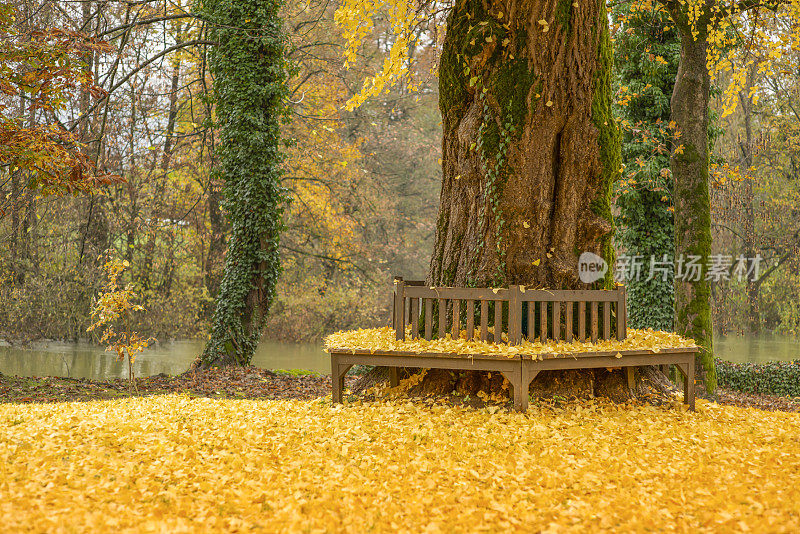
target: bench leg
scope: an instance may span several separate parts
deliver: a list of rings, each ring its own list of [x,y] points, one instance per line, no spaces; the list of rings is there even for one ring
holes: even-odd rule
[[[398,371],[397,367],[389,367],[388,369],[389,377],[389,381],[390,387],[397,387],[399,384]]]
[[[331,359],[332,370],[331,374],[332,382],[332,402],[335,404],[342,404],[342,395],[344,388],[344,377],[352,366],[351,364],[340,364],[337,356],[332,354]]]
[[[684,394],[685,402],[688,404],[691,411],[695,411],[695,362],[691,361],[687,366],[687,375],[684,390]]]
[[[527,365],[525,361],[521,361],[521,392],[524,397],[522,401],[524,407],[523,410],[527,410],[529,403],[529,395],[530,385],[537,375],[538,375],[539,371],[531,368],[531,366]]]
[[[695,378],[695,363],[693,360],[686,363],[681,363],[677,364],[677,367],[683,376],[684,394],[684,404],[688,404],[690,411],[695,411],[695,386],[694,382]]]
[[[528,404],[528,397],[522,386],[522,374],[521,369],[516,371],[501,371],[501,374],[512,384],[513,392],[513,402],[515,410],[523,412],[527,410]]]
[[[623,368],[627,381],[627,385],[629,390],[633,391],[635,383],[634,376],[634,367],[627,366]]]

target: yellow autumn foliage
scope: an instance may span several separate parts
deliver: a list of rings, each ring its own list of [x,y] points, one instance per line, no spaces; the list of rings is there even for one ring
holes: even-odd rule
[[[519,355],[561,355],[565,356],[585,352],[637,350],[649,350],[656,353],[665,348],[695,347],[694,341],[680,336],[674,333],[645,329],[628,329],[626,340],[600,340],[596,342],[565,341],[531,342],[525,340],[519,345],[481,341],[477,332],[473,339],[467,339],[466,331],[462,330],[459,339],[452,339],[448,333],[446,339],[412,339],[408,327],[405,340],[396,341],[394,329],[386,328],[363,329],[337,332],[325,338],[325,347],[327,351],[333,350],[404,351],[416,353],[432,352],[436,353],[505,355],[512,357]]]
[[[558,409],[533,406],[527,414],[402,403],[360,403],[334,407],[327,401],[217,400],[174,395],[85,403],[0,405],[0,524],[4,532],[210,532],[258,530],[264,532],[603,532],[638,532],[658,530],[681,532],[796,532],[800,530],[800,415],[736,408],[698,401],[698,413],[644,406],[616,406],[595,401],[569,405]]]

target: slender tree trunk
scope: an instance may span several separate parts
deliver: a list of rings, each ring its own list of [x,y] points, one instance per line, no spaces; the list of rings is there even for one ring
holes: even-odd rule
[[[163,207],[166,192],[171,161],[174,150],[174,133],[178,110],[178,93],[181,65],[180,55],[173,59],[169,100],[169,106],[161,159],[158,167],[160,171],[155,181],[155,191],[152,197],[154,208],[151,213],[150,224],[147,241],[144,248],[144,259],[140,281],[144,289],[148,290],[153,286],[152,277],[156,247],[159,234],[158,228],[162,226],[165,215]],[[179,20],[176,24],[176,44],[180,44],[182,40],[182,25]],[[163,278],[160,284],[163,288]]]
[[[91,96],[88,91],[83,91],[80,96],[79,105],[79,116],[85,116],[78,128],[78,135],[80,140],[85,143],[89,141],[89,132],[90,118],[85,115],[91,103]],[[81,24],[79,30],[89,33],[91,29],[90,25],[92,13],[93,2],[90,0],[83,2],[81,7],[82,11]],[[87,65],[93,65],[93,51],[86,51],[83,58]]]
[[[588,250],[612,261],[611,236],[610,187],[620,168],[619,135],[611,114],[610,79],[612,60],[605,4],[597,0],[579,2],[532,0],[491,4],[477,0],[460,0],[450,13],[440,68],[440,108],[443,119],[443,177],[440,208],[428,282],[440,285],[485,285],[522,284],[553,288],[584,288],[578,278],[578,256]],[[610,269],[602,283],[609,284],[612,278]]]
[[[739,96],[744,116],[745,138],[744,142],[740,142],[741,160],[740,170],[746,174],[742,186],[742,197],[743,208],[742,226],[743,250],[745,258],[754,258],[757,252],[754,205],[753,178],[750,174],[753,163],[753,103],[743,90]],[[760,329],[760,314],[759,310],[760,290],[760,284],[754,279],[748,276],[746,280],[746,290],[748,299],[747,320],[747,331],[751,333],[758,333]],[[748,74],[747,84],[748,88],[753,86],[759,62],[753,62]]]
[[[711,250],[709,178],[708,115],[710,92],[710,78],[707,68],[707,41],[704,32],[694,37],[682,14],[676,10],[671,15],[681,33],[681,59],[671,101],[672,117],[680,134],[671,158],[671,167],[674,180],[675,232],[675,257],[680,267],[682,258],[685,272],[691,274],[685,267],[692,258],[704,266],[708,264]],[[694,339],[702,349],[697,358],[698,378],[703,379],[709,392],[716,388],[716,376],[713,359],[711,310],[710,305],[710,283],[706,278],[705,266],[697,277],[677,275],[675,281],[676,313],[675,328],[678,333]],[[706,28],[701,22],[697,27]]]

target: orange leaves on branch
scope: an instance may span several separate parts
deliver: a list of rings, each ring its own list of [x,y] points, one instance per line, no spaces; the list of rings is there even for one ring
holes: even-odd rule
[[[105,97],[105,91],[95,83],[91,68],[92,56],[112,50],[109,44],[80,33],[58,29],[38,30],[22,33],[14,26],[14,13],[12,7],[4,4],[0,9],[0,92],[8,98],[0,101],[0,165],[12,172],[21,172],[25,174],[29,187],[40,188],[44,194],[86,192],[122,179],[117,176],[94,172],[93,165],[84,152],[85,148],[74,135],[56,120],[51,124],[31,124],[29,119],[23,119],[22,115],[34,116],[36,111],[49,117],[56,117],[69,100],[85,92],[95,98]],[[15,106],[13,113],[7,102],[12,98],[22,100],[25,113],[20,113]]]
[[[22,127],[19,120],[2,117],[0,121],[0,165],[8,166],[13,173],[20,170],[28,175],[30,187],[39,188],[45,194],[62,192],[71,193],[88,192],[102,186],[121,181],[121,177],[112,174],[92,172],[93,165],[71,133],[59,125],[41,125],[30,128]]]

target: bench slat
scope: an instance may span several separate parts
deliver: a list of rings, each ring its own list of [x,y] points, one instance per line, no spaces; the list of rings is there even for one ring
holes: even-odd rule
[[[466,299],[482,300],[507,299],[509,290],[505,288],[474,288],[430,287],[411,286],[413,287],[404,286],[404,293],[405,297],[448,299],[448,300],[455,299],[468,300]],[[615,293],[615,299],[617,298]]]
[[[422,298],[455,299],[493,300],[498,299],[508,300],[510,290],[505,288],[475,288],[431,287],[419,285],[409,285],[411,282],[404,282],[404,296],[408,298]],[[614,302],[618,300],[619,294],[617,290],[531,290],[520,291],[520,300],[524,302],[537,301],[551,302],[556,301],[562,302],[570,300],[577,301],[582,300],[590,302],[594,301],[603,302],[607,301]]]
[[[586,303],[582,301],[578,303],[578,338],[580,342],[585,342],[586,338],[586,330],[585,326],[586,312]]]
[[[467,339],[471,341],[474,339],[474,300],[472,299],[467,300],[466,313],[466,327]]]
[[[528,315],[527,319],[528,335],[527,334],[528,341],[533,342],[535,341],[535,302],[531,301],[526,303],[527,307]]]
[[[552,319],[552,338],[557,341],[561,339],[561,334],[560,321],[561,319],[560,302],[556,301],[557,302],[553,302]]]
[[[556,301],[563,302],[571,300],[576,301],[582,300],[589,302],[593,301],[602,302],[608,301],[613,302],[618,300],[618,292],[615,290],[525,290],[521,295],[521,300],[526,302],[533,301],[540,302],[538,301],[552,302]],[[409,291],[408,287],[405,291]]]
[[[617,290],[619,298],[617,302],[617,336],[618,340],[624,340],[627,336],[627,319],[626,296],[626,290],[624,286],[619,286]]]
[[[424,299],[425,315],[425,340],[432,340],[432,329],[433,323],[432,319],[433,307],[433,299]]]
[[[591,313],[590,319],[591,333],[591,339],[592,343],[596,343],[598,340],[598,302],[594,301],[590,305]]]
[[[488,341],[488,332],[489,310],[489,304],[487,300],[481,300],[480,334],[481,341]]]
[[[538,303],[540,322],[540,339],[544,344],[547,340],[548,336],[548,326],[547,322],[548,306],[548,302],[540,302]]]
[[[441,340],[445,338],[446,326],[446,301],[443,299],[437,299],[438,307],[438,336]]]
[[[499,344],[502,340],[502,307],[503,309],[502,301],[494,301],[495,308],[494,329],[494,341]]]
[[[460,338],[460,300],[454,299],[452,302],[452,318],[451,339],[455,340]]]
[[[565,319],[566,317],[565,334],[565,341],[571,342],[573,338],[574,327],[573,306],[573,302],[569,301],[566,304]]]
[[[419,299],[413,298],[410,303],[411,323],[411,333],[412,339],[419,339]]]
[[[611,313],[611,303],[606,301],[603,305],[603,339],[607,340],[611,339],[611,325],[610,321]]]

